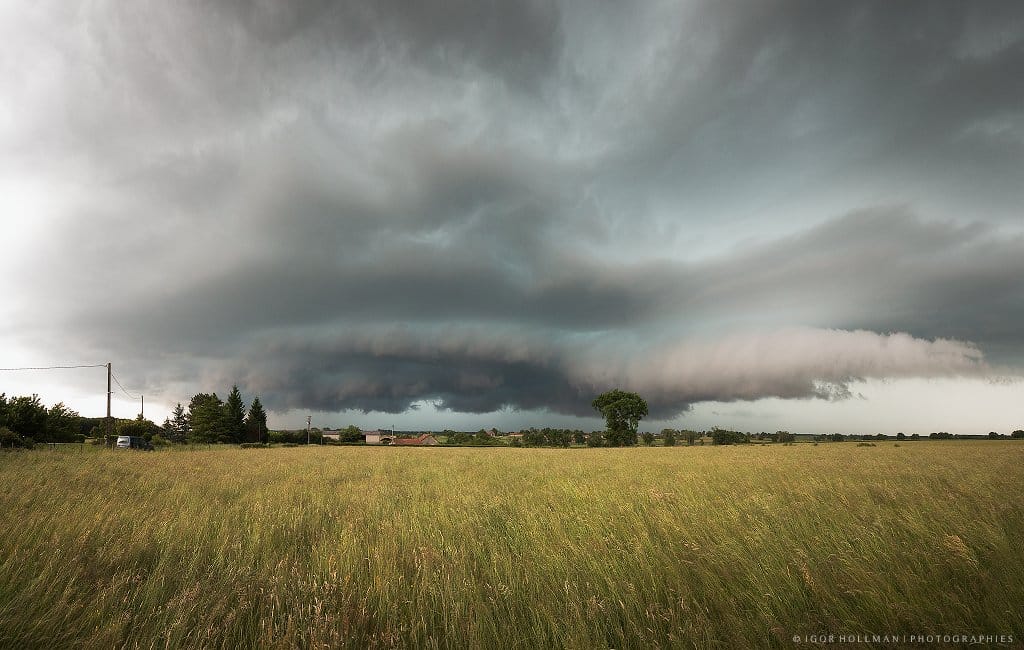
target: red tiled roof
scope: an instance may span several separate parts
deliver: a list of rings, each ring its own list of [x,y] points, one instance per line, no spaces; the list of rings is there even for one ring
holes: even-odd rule
[[[423,434],[415,438],[396,438],[392,444],[397,445],[422,445],[429,438],[434,437],[430,434]]]

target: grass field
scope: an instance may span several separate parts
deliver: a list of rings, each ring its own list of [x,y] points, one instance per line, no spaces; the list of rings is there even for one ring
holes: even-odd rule
[[[789,647],[797,634],[1012,634],[1016,644],[1024,637],[1024,445],[1011,442],[919,442],[862,447],[850,444],[552,450],[342,447],[140,452],[98,450],[0,453],[0,643],[7,647],[468,647],[491,648]]]

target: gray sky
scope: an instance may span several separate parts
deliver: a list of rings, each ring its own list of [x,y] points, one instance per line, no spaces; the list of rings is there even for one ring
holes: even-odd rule
[[[589,402],[611,386],[640,391],[652,405],[648,428],[730,426],[744,430],[982,432],[1024,427],[1024,218],[1024,10],[1019,3],[867,2],[326,2],[287,2],[0,2],[0,283],[0,366],[111,362],[127,389],[147,395],[147,414],[157,419],[198,391],[259,393],[275,426],[300,426],[309,412],[322,423],[419,428],[556,425],[596,428]],[[103,370],[0,374],[0,391],[66,401],[87,416],[103,412]],[[138,407],[122,395],[115,410],[130,417]]]

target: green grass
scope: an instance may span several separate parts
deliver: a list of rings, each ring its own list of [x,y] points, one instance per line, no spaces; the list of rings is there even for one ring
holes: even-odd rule
[[[563,450],[321,447],[260,450],[19,452],[0,453],[0,643],[7,647],[457,647],[504,648],[789,647],[795,634],[1012,634],[1020,642],[1024,607],[1024,443],[986,442],[915,442],[862,449],[852,444]]]

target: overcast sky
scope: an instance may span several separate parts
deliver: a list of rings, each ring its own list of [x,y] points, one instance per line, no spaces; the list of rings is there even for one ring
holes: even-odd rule
[[[233,382],[268,405],[271,426],[359,424],[365,428],[598,427],[589,402],[612,386],[640,392],[652,406],[646,428],[727,426],[743,430],[1004,432],[1024,426],[1024,10],[1020,2],[515,2],[511,0],[326,2],[0,2],[0,367],[111,362],[125,389],[146,395],[147,415],[160,422],[173,404],[201,391],[226,394]],[[63,400],[87,416],[104,413],[105,371],[0,372],[0,393],[38,394],[48,404]],[[138,404],[118,394],[114,415],[132,417]]]

